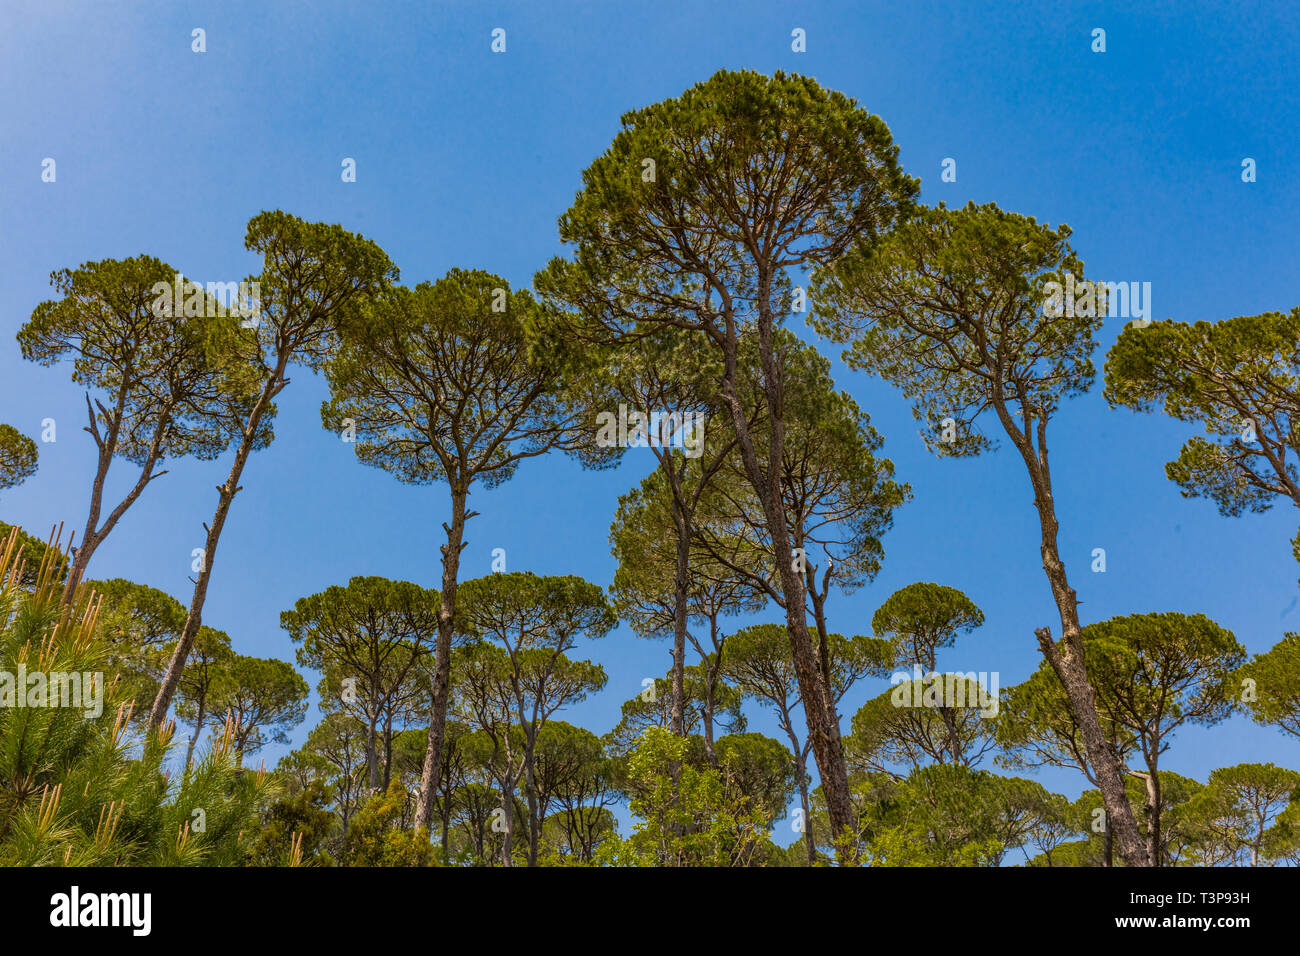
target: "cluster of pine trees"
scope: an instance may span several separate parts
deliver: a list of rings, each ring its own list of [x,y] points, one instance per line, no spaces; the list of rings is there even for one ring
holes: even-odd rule
[[[245,247],[262,257],[256,313],[234,310],[182,279],[183,303],[160,315],[157,287],[173,288],[179,271],[151,257],[91,262],[52,275],[59,298],[40,304],[17,335],[24,357],[49,365],[71,361],[98,454],[86,520],[72,548],[0,525],[0,669],[102,674],[100,715],[60,707],[0,706],[0,863],[452,865],[1258,865],[1300,860],[1300,774],[1268,763],[1224,767],[1202,783],[1161,769],[1180,726],[1215,724],[1235,712],[1300,735],[1300,636],[1251,659],[1231,632],[1200,614],[1137,613],[1083,626],[1062,556],[1047,437],[1062,402],[1089,390],[1102,309],[1046,310],[1044,288],[1085,278],[1068,230],[988,205],[922,207],[883,121],[805,76],[724,71],[673,99],[629,113],[558,226],[571,255],[551,261],[524,291],[487,272],[460,270],[410,286],[378,244],[343,228],[267,211],[249,221]],[[289,662],[235,654],[228,635],[202,622],[224,525],[254,452],[273,443],[276,400],[296,366],[322,373],[330,389],[320,417],[368,465],[450,496],[438,587],[361,575],[298,600],[279,619],[299,666],[317,674],[321,720],[271,772],[247,759],[306,720],[309,683]],[[805,311],[819,336],[845,347],[845,361],[900,388],[936,456],[975,456],[1007,441],[1023,461],[1038,521],[1043,568],[1060,620],[1035,632],[1043,663],[1027,681],[1006,689],[944,668],[944,653],[985,619],[972,597],[946,585],[917,581],[885,599],[867,636],[832,631],[837,599],[876,576],[894,511],[910,499],[865,411],[833,382],[828,360],[787,325]],[[1293,414],[1300,398],[1300,309],[1191,325],[1168,321],[1126,328],[1105,360],[1105,398],[1111,405],[1164,413],[1203,428],[1165,468],[1187,495],[1210,497],[1226,516],[1300,499]],[[609,587],[576,577],[502,571],[462,581],[472,491],[509,481],[527,459],[559,451],[594,469],[616,466],[629,447],[650,449],[656,469],[620,499],[609,538],[619,568]],[[226,460],[188,606],[144,583],[87,576],[95,552],[173,458]],[[673,667],[623,705],[620,723],[603,736],[562,720],[562,712],[606,688],[606,671],[576,651],[622,623],[641,636],[671,641]],[[0,425],[0,488],[36,472],[36,444]],[[1074,802],[1010,771],[1045,766],[1075,768],[1090,785]],[[672,411],[671,434],[644,416],[621,443],[600,426],[623,408]],[[120,501],[104,500],[109,470],[125,459],[139,474]],[[746,731],[756,707],[771,712],[781,739]],[[787,847],[772,828],[789,816],[797,839]]]

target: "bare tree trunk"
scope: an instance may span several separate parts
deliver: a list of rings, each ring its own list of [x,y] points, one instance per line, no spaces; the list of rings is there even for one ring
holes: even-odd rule
[[[959,766],[962,762],[962,749],[959,741],[959,737],[953,712],[953,708],[943,706],[938,709],[948,734],[948,749],[954,764]]]
[[[828,697],[833,694],[833,683],[830,660],[828,628],[825,617],[824,608],[830,573],[829,564],[824,576],[823,591],[818,592],[815,585],[815,569],[808,564],[808,595],[813,607],[815,621],[819,638],[818,653],[819,662],[827,691]]]
[[[1056,549],[1056,522],[1050,494],[1038,501],[1043,530],[1043,562],[1057,605],[1064,632],[1061,649],[1052,641],[1049,628],[1040,628],[1035,631],[1041,649],[1063,685],[1101,791],[1111,825],[1115,832],[1121,857],[1127,866],[1147,866],[1151,864],[1126,795],[1118,759],[1104,737],[1097,712],[1094,692],[1087,678],[1081,632],[1077,614],[1077,597],[1068,584],[1064,568]]]
[[[368,778],[369,784],[372,794],[378,791],[377,731],[376,733],[377,716],[374,710],[373,700],[367,707],[367,715],[368,721],[366,750]]]
[[[111,416],[107,414],[106,433],[101,439],[90,396],[86,392],[86,401],[89,417],[89,425],[86,429],[95,440],[98,450],[96,474],[92,486],[88,517],[82,532],[82,540],[76,551],[70,568],[62,597],[62,603],[71,604],[76,589],[94,551],[102,539],[98,532],[98,523],[101,510],[104,484],[117,444],[123,410],[125,405],[126,387],[125,382],[119,390],[115,410]]]
[[[201,733],[206,715],[206,693],[201,695],[198,704],[196,723],[194,733],[192,734],[188,745],[185,765],[188,770],[191,765],[193,755],[195,748],[197,739]]]
[[[671,732],[678,737],[685,737],[685,707],[684,664],[687,622],[687,605],[689,582],[690,524],[675,494],[672,508],[676,535],[676,561],[674,583],[674,630],[672,678]]]
[[[724,355],[725,369],[722,391],[731,409],[739,447],[748,478],[762,505],[782,590],[795,672],[833,833],[831,838],[843,862],[856,863],[857,853],[851,797],[836,708],[822,674],[822,669],[806,623],[805,588],[801,574],[796,568],[779,487],[779,471],[784,449],[783,394],[780,385],[782,373],[772,352],[772,319],[769,301],[770,277],[761,276],[758,297],[760,316],[758,326],[763,376],[770,422],[766,470],[762,467],[736,390],[737,370],[734,321],[729,317]]]
[[[202,612],[220,538],[229,510],[235,496],[242,488],[239,483],[242,472],[255,445],[261,420],[274,398],[287,383],[284,377],[289,355],[285,352],[279,356],[274,370],[249,414],[236,455],[226,482],[218,487],[219,501],[207,534],[201,567],[183,629],[150,713],[149,728],[156,729],[162,725],[178,685],[189,652],[200,628]]]
[[[710,766],[716,768],[718,763],[715,747],[715,685],[711,675],[706,680],[707,685],[702,710],[703,735],[706,759]]]
[[[1162,814],[1160,782],[1158,776],[1158,757],[1152,755],[1147,758],[1148,771],[1144,773],[1133,773],[1143,780],[1146,792],[1146,808],[1148,820],[1147,850],[1153,867],[1163,866],[1161,848],[1161,818]]]
[[[1016,424],[1001,398],[994,398],[994,410],[1025,461],[1034,494],[1034,504],[1040,519],[1040,551],[1063,631],[1060,648],[1052,641],[1049,627],[1035,629],[1041,652],[1053,668],[1064,689],[1107,810],[1109,828],[1114,828],[1121,857],[1128,867],[1152,865],[1126,796],[1120,762],[1103,734],[1092,687],[1087,676],[1076,592],[1070,587],[1057,544],[1059,525],[1055,511],[1046,439],[1047,414],[1029,406],[1026,396],[1019,396],[1024,412],[1024,431]]]
[[[807,766],[807,745],[801,745],[789,725],[789,718],[787,714],[787,734],[791,741],[793,753],[795,757],[804,830],[803,834],[809,866],[815,865],[817,857],[809,796]]]
[[[541,814],[536,790],[534,753],[535,742],[526,741],[525,764],[524,768],[527,794],[529,833],[528,866],[536,867],[539,850],[541,825]]]
[[[384,768],[383,791],[387,792],[391,784],[392,772],[392,743],[393,717],[390,712],[386,717],[384,733]]]
[[[443,810],[441,817],[441,837],[442,861],[445,865],[449,860],[449,835],[451,811],[451,794],[444,791]]]
[[[105,480],[118,444],[121,418],[125,402],[125,389],[119,391],[118,404],[110,421],[107,437],[101,441],[89,395],[86,398],[90,419],[89,431],[99,447],[96,475],[93,483],[89,513],[82,535],[82,542],[76,549],[61,599],[64,604],[72,604],[77,589],[93,555],[127,510],[138,498],[149,482],[167,472],[154,473],[160,454],[162,439],[169,420],[170,407],[159,417],[141,473],[132,489],[99,526]]]
[[[514,812],[513,789],[502,786],[501,807],[503,814],[503,824],[504,828],[501,858],[502,866],[507,867],[512,867],[512,856],[514,825]]]
[[[435,648],[433,688],[427,743],[422,769],[419,798],[416,815],[416,826],[430,827],[435,797],[438,788],[448,700],[455,603],[460,555],[465,545],[463,538],[466,522],[473,514],[466,509],[468,489],[458,480],[452,484],[452,524],[443,526],[449,540],[442,548],[443,570],[438,632]]]

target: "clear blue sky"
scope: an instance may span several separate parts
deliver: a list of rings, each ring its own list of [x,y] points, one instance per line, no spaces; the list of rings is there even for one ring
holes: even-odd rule
[[[94,464],[81,396],[67,370],[23,362],[12,336],[50,290],[48,273],[93,259],[151,253],[199,280],[240,278],[258,265],[241,247],[246,220],[264,208],[342,224],[379,241],[412,284],[457,267],[489,269],[522,286],[559,248],[555,223],[578,189],[581,171],[614,137],[621,112],[675,95],[721,68],[800,71],[855,98],[887,121],[926,202],[978,200],[1074,228],[1074,245],[1095,278],[1152,282],[1155,319],[1210,320],[1300,305],[1295,234],[1300,202],[1294,148],[1300,101],[1295,82],[1300,16],[1290,4],[1129,4],[775,3],[201,3],[73,4],[8,1],[0,13],[0,324],[0,419],[36,436],[45,417],[57,419],[58,442],[41,446],[40,474],[0,500],[0,517],[43,535],[52,522],[82,523]],[[1106,409],[1098,388],[1064,408],[1050,434],[1064,555],[1087,622],[1139,611],[1203,612],[1229,628],[1254,653],[1299,626],[1294,508],[1226,520],[1208,502],[1183,500],[1162,469],[1191,431],[1165,419]],[[325,383],[300,370],[282,397],[275,445],[252,458],[218,553],[204,622],[228,631],[240,653],[294,659],[277,615],[298,597],[367,573],[436,584],[447,489],[408,487],[355,462],[350,448],[318,424]],[[833,629],[868,634],[871,613],[895,589],[920,579],[961,587],[987,612],[987,624],[941,660],[945,667],[999,672],[1006,687],[1038,665],[1033,628],[1058,622],[1038,557],[1036,518],[1022,464],[1007,451],[972,461],[936,461],[923,448],[905,401],[891,388],[845,368],[828,345],[840,383],[868,410],[914,500],[898,513],[878,580],[830,607]],[[592,474],[561,458],[528,462],[503,489],[475,492],[463,576],[489,573],[492,548],[505,547],[510,569],[612,580],[607,534],[617,498],[653,467],[644,450],[612,472]],[[172,462],[96,556],[92,576],[125,576],[169,591],[188,604],[190,562],[229,462]],[[1163,765],[1201,780],[1217,765],[1266,760],[1300,768],[1300,744],[1237,717],[1213,729],[1183,729]],[[620,703],[668,668],[667,646],[620,630],[582,650],[607,668],[611,681],[601,696],[561,716],[601,733],[615,723]],[[1073,796],[1083,777],[1054,771],[1041,780]],[[844,718],[886,685],[876,681],[852,695]],[[130,465],[117,464],[110,495],[134,479]],[[507,29],[507,53],[489,52],[492,28]],[[1088,571],[1094,547],[1107,549],[1107,573]],[[357,159],[357,183],[340,182],[342,158]],[[939,181],[943,158],[957,159],[958,182]],[[1098,366],[1122,323],[1101,329]],[[1242,158],[1257,160],[1258,182],[1241,182]],[[191,53],[192,28],[206,29],[207,53]],[[793,28],[807,30],[807,53],[791,52]],[[57,182],[41,182],[43,158],[57,160]],[[1106,29],[1106,53],[1090,51],[1093,28]]]

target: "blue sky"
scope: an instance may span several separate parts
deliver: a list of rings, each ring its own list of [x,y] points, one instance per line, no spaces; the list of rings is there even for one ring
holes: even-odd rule
[[[67,370],[23,362],[12,336],[50,290],[48,273],[93,259],[151,253],[199,280],[239,279],[258,266],[241,244],[246,220],[264,208],[342,224],[380,242],[411,285],[456,267],[489,269],[522,286],[560,248],[555,223],[579,187],[581,170],[610,143],[622,112],[672,96],[723,68],[799,71],[851,96],[889,123],[906,170],[922,179],[924,202],[986,202],[1074,229],[1073,244],[1096,279],[1152,282],[1155,319],[1212,320],[1298,305],[1294,226],[1300,207],[1293,146],[1300,113],[1295,67],[1300,15],[1284,4],[979,4],[917,3],[575,4],[135,3],[118,10],[91,3],[7,2],[0,14],[0,329],[0,419],[36,436],[45,417],[57,420],[58,441],[42,445],[39,475],[0,498],[0,517],[43,535],[52,522],[83,522],[94,460],[81,397]],[[1085,623],[1135,611],[1203,612],[1233,631],[1250,652],[1262,652],[1299,623],[1294,509],[1227,520],[1205,501],[1184,500],[1162,471],[1191,430],[1170,420],[1107,408],[1098,388],[1065,406],[1050,434],[1063,552]],[[230,633],[239,652],[294,659],[277,615],[297,598],[364,573],[436,584],[447,489],[408,487],[355,462],[350,448],[318,424],[325,383],[301,369],[281,398],[275,445],[251,458],[221,544],[203,620]],[[986,611],[987,623],[941,660],[944,667],[1000,672],[1002,686],[1022,680],[1038,663],[1032,629],[1058,622],[1038,557],[1036,517],[1023,465],[1007,450],[971,461],[939,461],[927,454],[900,394],[844,365],[825,342],[839,382],[868,410],[914,500],[898,512],[878,580],[829,606],[834,630],[869,634],[870,615],[893,590],[921,579],[961,587]],[[474,492],[463,577],[489,573],[492,548],[505,547],[510,570],[579,574],[604,585],[613,578],[606,536],[617,498],[653,467],[646,449],[610,473],[587,473],[560,457],[527,462],[504,488]],[[169,591],[188,604],[190,562],[229,462],[173,461],[96,555],[92,576],[125,576]],[[1212,729],[1182,729],[1163,766],[1202,779],[1217,765],[1265,760],[1300,768],[1300,743],[1237,717]],[[625,627],[583,649],[610,672],[606,691],[562,716],[602,733],[616,722],[619,704],[668,667],[667,643],[637,639]],[[1077,772],[1044,772],[1042,782],[1073,796],[1083,783]],[[1110,320],[1099,334],[1098,369],[1122,322]],[[852,694],[844,717],[885,686],[877,681]],[[117,464],[109,492],[120,494],[135,476]],[[506,29],[507,53],[489,51],[493,28]],[[939,181],[945,157],[957,159],[957,183]],[[1107,550],[1106,573],[1089,572],[1094,547]],[[342,158],[357,160],[357,182],[340,181]],[[1258,182],[1241,182],[1244,157],[1257,161]],[[57,160],[57,182],[41,182],[43,158]],[[193,28],[206,30],[207,53],[191,52]],[[791,52],[793,28],[806,30],[807,53]],[[1106,29],[1106,53],[1091,52],[1093,28]]]

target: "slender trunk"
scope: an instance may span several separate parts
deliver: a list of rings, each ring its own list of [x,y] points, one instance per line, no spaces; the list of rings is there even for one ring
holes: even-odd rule
[[[89,530],[93,526],[89,518],[80,543],[76,548],[75,555],[67,577],[61,600],[65,604],[73,604],[76,590],[84,574],[90,559],[102,539]],[[92,512],[96,507],[92,503]]]
[[[809,795],[807,767],[808,745],[801,746],[796,736],[790,728],[788,715],[786,716],[787,732],[792,744],[792,751],[795,757],[804,830],[803,835],[805,842],[809,867],[816,864],[816,845],[814,835]]]
[[[762,278],[758,298],[760,309],[760,347],[770,421],[770,431],[766,474],[760,463],[736,389],[737,370],[734,328],[728,329],[723,390],[731,411],[746,474],[762,504],[781,586],[794,667],[833,832],[832,839],[843,862],[856,862],[857,854],[851,796],[837,715],[805,619],[805,587],[800,573],[796,570],[784,510],[777,485],[784,444],[781,391],[778,386],[780,372],[772,355],[770,306],[765,302],[771,279]]]
[[[713,693],[709,691],[703,705],[702,719],[704,735],[705,754],[709,765],[716,768],[718,764],[715,748],[714,735],[714,712]]]
[[[830,659],[828,630],[824,610],[826,591],[818,592],[815,586],[815,575],[814,570],[810,564],[808,573],[809,579],[808,595],[812,603],[819,641],[818,648],[818,658],[828,695],[833,695],[833,683]],[[829,580],[829,566],[825,575]]]
[[[687,603],[689,587],[689,565],[690,525],[680,504],[674,497],[673,512],[676,534],[676,561],[674,583],[674,632],[672,674],[671,732],[678,737],[685,737],[685,705],[684,664],[687,622]]]
[[[512,867],[512,856],[514,821],[513,787],[507,787],[503,785],[500,805],[503,813],[503,824],[504,828],[501,858],[502,866],[507,867]]]
[[[939,708],[940,714],[948,734],[948,749],[955,766],[962,763],[962,749],[960,745],[958,732],[952,708],[944,706]]]
[[[1110,821],[1109,812],[1106,810],[1105,819],[1105,852],[1104,865],[1109,868],[1114,866],[1114,832]]]
[[[377,731],[376,733],[377,715],[372,705],[367,707],[367,717],[368,721],[366,751],[368,778],[371,794],[377,792],[378,788]]]
[[[154,478],[167,472],[153,473],[158,458],[152,456],[147,460],[136,484],[104,522],[102,527],[95,526],[101,502],[97,501],[91,506],[96,518],[88,520],[86,529],[70,570],[62,599],[64,603],[72,603],[76,588],[80,583],[94,553],[107,537],[122,515],[135,501],[148,483]],[[97,489],[95,494],[101,494],[103,489]]]
[[[450,793],[444,791],[443,810],[441,817],[441,836],[442,862],[446,865],[449,861],[449,836],[451,809],[450,801],[451,797]]]
[[[1120,854],[1126,866],[1150,866],[1151,862],[1126,796],[1120,762],[1104,736],[1098,714],[1094,692],[1087,675],[1076,593],[1069,585],[1064,564],[1059,555],[1057,540],[1059,527],[1053,498],[1046,440],[1046,416],[1037,418],[1037,448],[1035,448],[1028,421],[1022,433],[1003,404],[999,402],[994,407],[1025,461],[1035,496],[1034,503],[1040,519],[1040,549],[1043,566],[1057,607],[1062,629],[1061,647],[1052,642],[1049,628],[1040,628],[1035,631],[1041,651],[1052,666],[1063,686],[1101,792],[1111,825],[1115,831]]]
[[[85,393],[90,422],[88,430],[96,441],[98,449],[96,474],[93,482],[88,516],[82,534],[82,543],[76,550],[62,597],[62,603],[70,604],[78,583],[99,541],[97,530],[106,476],[116,449],[126,397],[125,380],[118,391],[116,406],[106,425],[106,436],[101,440],[89,393]]]
[[[161,451],[163,437],[170,421],[171,405],[166,406],[158,419],[141,472],[133,488],[110,513],[101,527],[99,523],[105,479],[117,447],[122,413],[125,406],[125,391],[121,389],[113,423],[109,428],[107,439],[100,446],[96,475],[92,488],[90,509],[80,545],[76,550],[61,599],[64,604],[72,604],[77,589],[93,555],[127,510],[138,498],[150,481],[167,472],[154,473]],[[96,426],[88,394],[87,405],[90,410],[91,426]],[[99,441],[97,429],[91,433]]]
[[[1158,771],[1158,756],[1153,754],[1148,761],[1149,772],[1146,779],[1147,803],[1149,814],[1148,853],[1153,867],[1163,866],[1161,849],[1162,845],[1162,794]]]
[[[723,663],[722,658],[722,650],[718,641],[717,613],[715,608],[709,615],[711,644],[716,649],[712,661],[706,654],[703,663],[705,671],[705,692],[703,706],[704,739],[706,756],[709,765],[716,768],[718,764],[715,748],[715,732],[714,728],[716,708],[717,687],[719,682]]]
[[[536,790],[534,752],[535,744],[526,742],[525,762],[524,766],[529,816],[529,838],[528,865],[532,867],[536,867],[539,849],[541,824],[540,809]]]
[[[387,714],[384,731],[384,768],[383,791],[387,792],[391,784],[392,772],[392,742],[393,718],[392,714]]]
[[[206,694],[201,694],[199,698],[197,712],[196,723],[194,732],[191,736],[186,755],[186,769],[188,770],[191,765],[196,743],[202,729],[206,715]]]
[[[460,555],[464,547],[464,528],[470,515],[466,507],[468,490],[466,485],[458,481],[452,484],[452,521],[450,526],[443,524],[449,540],[442,548],[443,570],[438,632],[435,648],[435,664],[427,743],[422,769],[419,800],[417,804],[416,825],[429,828],[432,819],[434,796],[438,791],[449,688],[455,602]]]
[[[227,481],[218,487],[219,501],[207,534],[201,567],[183,629],[150,713],[149,726],[152,730],[160,727],[165,719],[189,653],[201,625],[201,616],[221,534],[232,502],[242,487],[239,482],[242,472],[255,445],[261,420],[274,398],[285,385],[284,375],[288,361],[287,350],[279,356],[274,370],[249,414]]]

